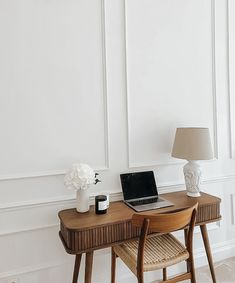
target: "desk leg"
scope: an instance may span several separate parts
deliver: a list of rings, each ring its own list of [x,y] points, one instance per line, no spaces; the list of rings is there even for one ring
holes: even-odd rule
[[[80,266],[82,254],[77,254],[75,260],[74,268],[73,279],[72,283],[77,283],[78,277]]]
[[[91,283],[92,272],[93,256],[93,251],[89,252],[86,253],[85,268],[85,283]]]
[[[202,224],[204,225],[200,225],[201,232],[205,248],[209,265],[212,278],[213,283],[216,283],[216,280],[214,267],[212,257],[209,241],[206,225],[207,224]]]

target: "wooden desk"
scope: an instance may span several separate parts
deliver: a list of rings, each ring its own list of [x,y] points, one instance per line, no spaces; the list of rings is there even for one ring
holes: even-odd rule
[[[93,255],[94,250],[112,246],[139,236],[140,230],[132,226],[131,221],[132,215],[136,212],[120,201],[111,203],[107,214],[97,215],[96,216],[93,205],[88,213],[79,213],[74,209],[68,209],[59,212],[59,215],[61,226],[59,234],[62,242],[67,252],[76,255],[73,278],[73,283],[77,283],[82,253],[86,253],[85,283],[91,283]],[[207,231],[206,224],[211,222],[215,222],[221,220],[220,211],[220,199],[202,192],[201,197],[195,198],[189,197],[186,195],[186,191],[182,191],[160,195],[174,203],[174,206],[155,210],[147,211],[153,214],[177,210],[191,206],[197,202],[199,203],[196,223],[200,228],[207,256],[211,272],[213,283],[216,283],[215,275],[211,253]]]

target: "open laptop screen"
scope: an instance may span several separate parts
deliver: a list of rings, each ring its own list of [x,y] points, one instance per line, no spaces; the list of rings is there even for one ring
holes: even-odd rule
[[[153,171],[146,171],[144,172],[139,172],[120,174],[121,181],[124,199],[125,200],[135,199],[138,198],[149,197],[158,195]]]

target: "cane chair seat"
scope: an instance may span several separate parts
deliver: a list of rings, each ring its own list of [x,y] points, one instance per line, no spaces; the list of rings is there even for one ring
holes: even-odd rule
[[[132,225],[141,229],[140,237],[136,240],[131,241],[112,247],[111,268],[111,282],[115,283],[116,258],[119,257],[137,277],[138,283],[144,283],[144,272],[162,269],[163,273],[163,278],[162,283],[174,283],[190,279],[192,283],[196,283],[194,263],[193,260],[193,233],[196,217],[196,213],[198,204],[197,203],[193,206],[185,209],[165,213],[147,214],[142,214],[134,213],[132,217]],[[185,260],[187,263],[187,271],[178,275],[173,278],[167,279],[167,267],[174,265]],[[171,233],[180,229],[184,229],[185,241],[185,246],[171,234]]]
[[[144,260],[143,271],[150,271],[164,268],[175,264],[188,259],[189,258],[189,254],[187,250],[182,243],[175,238],[172,234],[164,234],[162,235],[157,235],[148,237],[145,244],[144,256]],[[136,274],[137,266],[137,262],[138,248],[139,240],[133,240],[120,245],[113,248],[115,252],[131,270],[132,272]]]

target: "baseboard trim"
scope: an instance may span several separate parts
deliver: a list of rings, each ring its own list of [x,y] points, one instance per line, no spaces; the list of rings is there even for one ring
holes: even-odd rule
[[[235,255],[235,240],[229,240],[220,243],[212,244],[211,247],[212,255],[214,263],[216,264],[216,262],[229,258],[234,257]],[[196,249],[194,253],[195,263],[196,268],[198,268],[204,266],[208,264],[206,255],[204,247],[198,249]]]
[[[61,266],[67,263],[66,261],[60,261],[56,262],[50,262],[43,264],[29,266],[13,270],[1,273],[0,274],[0,280],[3,279],[5,279],[11,277],[18,277],[18,276],[30,273],[38,272],[39,271],[53,268]]]

